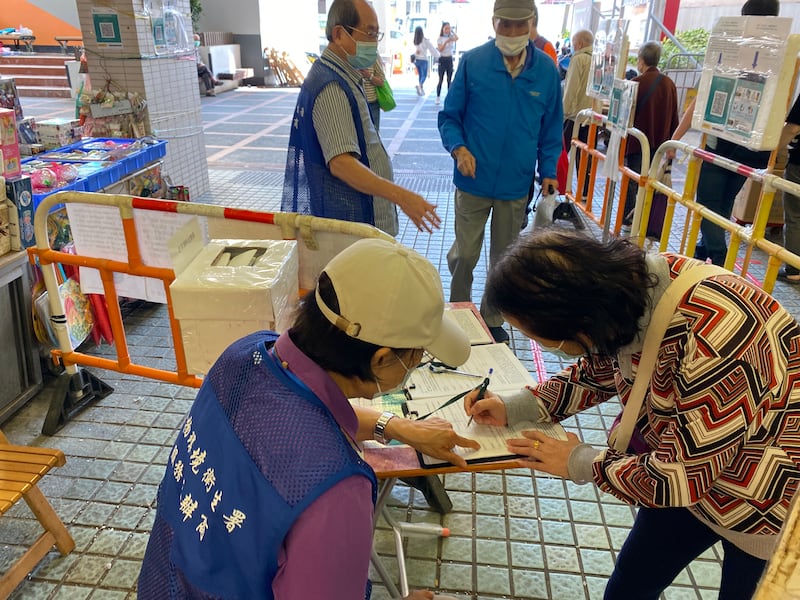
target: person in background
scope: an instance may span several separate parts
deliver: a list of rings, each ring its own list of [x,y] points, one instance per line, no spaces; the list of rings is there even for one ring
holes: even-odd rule
[[[591,108],[593,103],[591,98],[585,93],[591,71],[594,37],[591,31],[581,30],[572,35],[572,46],[573,50],[566,75],[563,96],[564,124],[563,131],[564,146],[568,149],[570,148],[575,120],[579,111]],[[581,125],[578,132],[578,139],[584,142],[588,140],[589,125]],[[588,183],[591,164],[591,157],[589,157],[586,179],[583,183],[583,191],[584,197],[588,192]],[[575,158],[575,168],[577,177],[580,158],[580,151],[576,149]]]
[[[465,467],[465,460],[453,451],[454,446],[478,448],[477,442],[458,436],[447,422],[412,421],[368,409],[355,409],[348,399],[373,397],[401,388],[426,352],[447,364],[462,364],[470,354],[469,341],[461,328],[445,316],[441,280],[433,264],[409,248],[380,238],[357,241],[334,257],[321,272],[314,291],[301,298],[292,326],[282,334],[264,331],[248,335],[226,349],[209,372],[176,438],[158,493],[157,512],[139,576],[139,600],[190,598],[359,599],[370,598],[369,572],[377,481],[373,470],[363,459],[362,441],[373,438],[382,443],[394,438]],[[415,591],[406,600],[431,600],[432,592]]]
[[[633,526],[620,551],[605,591],[605,600],[655,600],[688,564],[719,541],[723,548],[720,600],[749,600],[772,553],[800,481],[800,444],[796,424],[800,419],[800,395],[796,389],[800,371],[800,324],[773,297],[736,274],[726,272],[697,282],[680,297],[657,352],[655,365],[628,449],[594,448],[570,432],[565,442],[531,431],[508,443],[509,453],[523,455],[519,465],[597,488],[639,509]],[[559,421],[608,401],[628,403],[642,356],[643,340],[654,309],[677,275],[700,264],[697,260],[673,254],[649,254],[623,237],[601,242],[580,233],[552,228],[521,237],[488,274],[487,295],[508,321],[546,350],[564,357],[570,366],[538,385],[501,397],[488,391],[481,402],[474,391],[465,397],[465,410],[479,424],[508,426],[526,420],[533,422]]]
[[[453,45],[457,42],[458,37],[455,33],[451,31],[451,26],[447,21],[442,24],[439,37],[437,40],[437,48],[439,53],[438,72],[439,78],[436,90],[436,105],[440,103],[441,90],[443,81],[446,75],[447,89],[449,93],[453,72]]]
[[[378,58],[378,42],[383,38],[375,11],[366,0],[334,0],[328,14],[326,33],[329,43],[319,59],[313,63],[301,87],[290,134],[281,210],[373,225],[394,236],[400,231],[396,206],[402,210],[420,231],[430,232],[441,224],[436,208],[421,196],[394,183],[391,162],[375,127],[361,86],[363,77],[359,70],[372,68]]]
[[[534,2],[534,13],[531,22],[530,32],[529,36],[535,47],[541,50],[551,57],[555,64],[558,65],[558,57],[556,49],[552,43],[542,36],[538,34],[538,29],[539,16],[538,9]]]
[[[785,169],[784,178],[791,182],[800,184],[800,142],[797,138],[800,133],[800,94],[796,99],[786,118],[778,146],[779,152],[789,147],[788,158]],[[783,233],[784,237],[784,247],[789,251],[800,256],[800,196],[783,191],[784,221]],[[778,278],[790,284],[800,284],[800,270],[786,263],[779,271]]]
[[[429,39],[425,37],[421,26],[416,26],[413,40],[415,47],[415,65],[418,71],[418,83],[416,87],[417,94],[420,96],[424,95],[424,84],[427,79],[428,73],[430,66],[430,57],[436,58],[439,56],[439,52]]]
[[[561,49],[561,53],[558,59],[557,63],[559,68],[559,72],[562,78],[565,79],[569,66],[572,56],[572,52],[569,46],[565,44]]]
[[[538,167],[542,188],[557,190],[556,165],[562,149],[562,112],[561,81],[554,62],[529,41],[530,25],[534,10],[533,0],[495,0],[492,22],[497,38],[465,53],[438,119],[439,130],[443,145],[454,159],[455,209],[455,238],[447,256],[449,270],[452,275],[450,298],[452,302],[471,301],[474,268],[482,250],[486,223],[491,214],[490,237],[490,264],[495,263],[519,233],[525,216],[529,187]],[[509,337],[503,326],[503,317],[484,296],[479,310],[496,342],[507,342]]]
[[[222,86],[222,82],[216,79],[211,71],[203,61],[200,56],[199,48],[201,44],[200,36],[197,34],[193,34],[193,40],[194,44],[197,70],[197,75],[203,82],[206,92],[205,91],[206,96],[216,96],[215,86]]]
[[[696,196],[697,202],[726,218],[730,218],[736,196],[746,180],[744,176],[707,162],[702,162],[700,169]],[[713,136],[707,136],[705,150],[756,169],[762,169],[768,166],[771,151],[753,151],[727,140]],[[704,218],[700,223],[701,238],[695,249],[695,257],[702,260],[710,259],[713,264],[723,265],[727,251],[726,230]],[[747,0],[741,10],[741,16],[779,16],[779,0]],[[672,135],[672,139],[680,140],[690,128],[696,100],[693,100],[684,113]]]
[[[647,41],[639,48],[637,68],[641,74],[632,80],[638,82],[637,96],[635,106],[634,127],[640,130],[646,137],[650,146],[651,155],[662,143],[669,140],[679,121],[676,85],[670,78],[659,71],[658,66],[662,50],[661,44],[656,41]],[[642,151],[640,143],[632,136],[628,136],[625,152],[625,165],[635,172],[640,173],[642,168]],[[628,184],[623,214],[623,225],[626,229],[624,233],[630,232],[639,187],[632,179]]]
[[[370,113],[376,132],[379,132],[380,126],[380,106],[377,97],[376,88],[382,86],[385,81],[385,75],[381,65],[381,60],[378,58],[371,69],[361,69],[359,71],[362,76],[362,83]]]

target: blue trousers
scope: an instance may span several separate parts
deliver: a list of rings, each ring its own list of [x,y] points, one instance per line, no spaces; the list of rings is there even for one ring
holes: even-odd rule
[[[696,558],[722,538],[698,520],[685,508],[640,508],[631,531],[620,552],[605,591],[604,600],[657,600],[678,574]],[[721,540],[724,553],[719,600],[751,600],[759,580],[766,566],[766,561],[751,556],[725,540]]]
[[[418,70],[418,77],[419,85],[422,86],[425,82],[427,78],[429,69],[429,60],[427,57],[423,60],[417,59],[415,63]]]

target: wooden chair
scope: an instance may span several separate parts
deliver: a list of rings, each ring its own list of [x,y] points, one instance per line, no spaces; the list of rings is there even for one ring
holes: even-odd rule
[[[37,486],[38,482],[52,467],[65,465],[66,460],[62,451],[55,449],[12,445],[0,430],[0,515],[4,514],[21,499],[24,499],[45,531],[17,561],[0,578],[0,598],[7,598],[13,591],[48,553],[54,545],[65,556],[75,548],[74,541],[61,520]]]

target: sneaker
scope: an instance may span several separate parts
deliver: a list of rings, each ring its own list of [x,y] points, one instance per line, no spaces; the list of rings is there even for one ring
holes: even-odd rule
[[[416,91],[419,96],[423,95],[422,94],[422,88],[420,84],[416,85]]]
[[[800,273],[793,272],[793,270],[789,270],[786,266],[780,268],[777,278],[780,280],[793,285],[800,284]]]
[[[632,229],[630,225],[623,224],[621,227],[620,232],[620,236],[625,237],[629,237],[631,234]]]
[[[216,96],[216,92],[213,90],[209,90],[204,94],[207,96]]]
[[[500,343],[509,344],[509,336],[505,329],[501,325],[496,327],[488,327],[489,331],[496,343]]]
[[[223,84],[223,82],[215,79],[213,83],[214,83],[215,86],[222,86]]]
[[[440,99],[437,95],[436,101],[435,99],[435,104],[438,105],[440,104]]]

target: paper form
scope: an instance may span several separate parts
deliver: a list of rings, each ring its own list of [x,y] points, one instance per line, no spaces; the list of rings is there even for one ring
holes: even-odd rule
[[[455,321],[458,325],[466,334],[471,345],[492,344],[493,340],[473,311],[468,308],[461,308],[459,309],[452,309],[444,311],[445,316]]]
[[[458,367],[460,371],[477,375],[481,377],[471,377],[449,372],[435,373],[426,366],[420,367],[413,372],[408,383],[408,393],[412,400],[436,396],[452,396],[465,390],[475,388],[488,373],[493,368],[489,390],[494,391],[516,391],[528,385],[535,386],[535,380],[506,344],[490,344],[472,347],[470,356],[466,363]]]
[[[463,406],[463,401],[458,401],[436,412],[432,416],[440,417],[450,422],[454,430],[461,435],[478,441],[482,447],[478,450],[457,447],[455,451],[466,459],[468,463],[489,461],[512,457],[506,446],[506,440],[523,437],[521,431],[536,430],[556,439],[567,440],[566,432],[560,424],[548,422],[538,423],[527,421],[521,422],[512,427],[498,427],[478,424],[474,422],[468,426],[468,417]],[[414,400],[406,402],[406,411],[415,411],[423,416],[447,401],[447,397]],[[425,466],[437,466],[449,463],[440,459],[420,454],[421,463]]]

